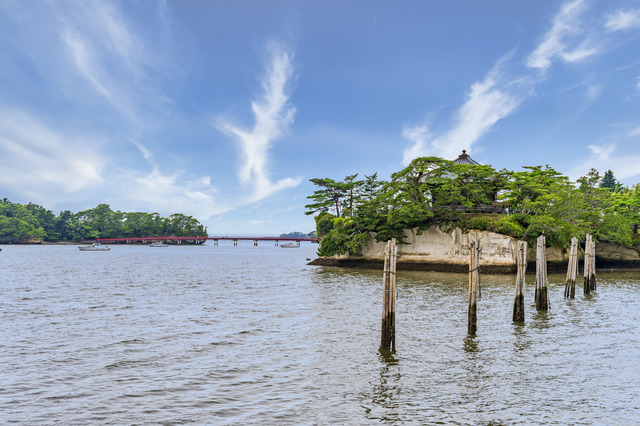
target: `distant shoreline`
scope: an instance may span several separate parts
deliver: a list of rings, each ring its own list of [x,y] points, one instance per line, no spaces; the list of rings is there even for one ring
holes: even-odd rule
[[[0,246],[10,246],[41,245],[83,245],[92,244],[96,240],[85,240],[83,241],[69,241],[49,242],[45,241],[39,242],[20,242],[0,243]],[[135,242],[128,243],[109,243],[103,245],[149,245],[149,243]],[[169,245],[183,246],[200,245],[204,244],[196,244],[185,242],[181,244],[173,244],[169,243]]]

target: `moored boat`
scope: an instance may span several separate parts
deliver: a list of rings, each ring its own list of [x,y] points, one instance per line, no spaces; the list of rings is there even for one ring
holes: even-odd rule
[[[109,251],[110,247],[106,246],[102,246],[101,243],[95,243],[89,245],[83,246],[79,246],[78,249],[80,251]]]
[[[163,243],[164,242],[157,241],[150,244],[149,243],[149,247],[168,247],[168,245]]]
[[[295,243],[288,243],[280,244],[280,247],[283,248],[299,248],[300,246],[300,242],[298,241]]]

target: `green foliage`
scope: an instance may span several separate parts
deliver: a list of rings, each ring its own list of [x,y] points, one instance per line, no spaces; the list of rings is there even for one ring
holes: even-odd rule
[[[463,221],[461,223],[462,226],[467,229],[473,229],[482,231],[486,231],[490,229],[492,225],[493,221],[491,217],[487,216],[472,216],[474,217],[467,218]]]
[[[368,235],[361,232],[356,223],[353,219],[338,218],[334,218],[332,228],[323,238],[318,254],[321,256],[329,256],[347,254],[358,256],[362,255],[362,247],[368,240]]]
[[[443,229],[458,227],[496,232],[533,243],[539,235],[545,235],[548,243],[554,246],[568,246],[572,237],[584,238],[585,233],[593,233],[598,240],[628,245],[639,245],[636,235],[640,224],[640,184],[631,189],[622,187],[615,179],[612,171],[607,171],[602,179],[595,168],[575,182],[548,166],[527,166],[517,173],[506,170],[497,171],[489,166],[458,164],[436,157],[422,157],[414,160],[402,170],[392,174],[389,182],[377,180],[377,174],[368,176],[362,181],[355,181],[356,175],[349,176],[342,182],[325,179],[311,179],[324,189],[309,197],[319,202],[306,206],[311,209],[306,214],[322,211],[316,218],[317,233],[322,239],[321,253],[357,253],[356,234],[365,242],[369,232],[374,233],[377,241],[384,241],[395,237],[400,243],[405,229],[425,229],[435,225]],[[350,219],[349,223],[335,221],[341,213]],[[336,215],[328,215],[327,210],[333,211]]]
[[[318,238],[322,238],[330,232],[333,228],[335,216],[329,213],[324,212],[319,214],[319,215],[315,217],[316,225],[316,234]]]
[[[5,198],[0,203],[0,243],[20,242],[43,239],[46,235],[45,231],[39,224],[37,220],[31,212],[23,205],[12,203]]]
[[[503,215],[493,222],[490,228],[491,231],[497,233],[511,236],[517,239],[521,239],[524,234],[524,229],[520,223],[514,218],[505,216]]]
[[[609,169],[605,173],[602,179],[599,184],[599,187],[607,190],[611,192],[620,192],[622,189],[622,184],[615,179],[613,171]]]
[[[493,232],[521,239],[524,233],[524,228],[516,216],[496,215],[475,215],[470,217],[466,217],[457,224],[465,229],[469,229]]]
[[[311,235],[301,232],[297,231],[293,231],[295,232],[284,233],[280,235],[280,237],[299,238],[309,238],[310,236]]]
[[[344,182],[337,182],[331,179],[310,179],[310,181],[320,188],[307,197],[315,202],[304,206],[309,210],[305,214],[309,215],[318,212],[324,212],[333,211],[337,217],[340,217],[342,212],[349,216],[353,214],[354,205],[356,204],[359,197],[360,189],[363,185],[363,181],[356,181],[357,174],[346,177]]]
[[[38,241],[72,241],[91,238],[147,237],[170,236],[206,236],[207,232],[205,227],[192,217],[176,213],[166,219],[155,213],[132,212],[128,213],[112,210],[109,205],[101,204],[94,208],[82,211],[75,214],[69,211],[62,211],[57,217],[50,211],[40,206],[30,203],[25,206],[10,202],[5,199],[0,202],[0,243]]]
[[[631,220],[623,215],[614,213],[615,214],[609,214],[604,216],[602,221],[596,229],[595,236],[600,241],[607,241],[619,243],[627,247],[632,247],[634,243],[633,232],[633,224]]]

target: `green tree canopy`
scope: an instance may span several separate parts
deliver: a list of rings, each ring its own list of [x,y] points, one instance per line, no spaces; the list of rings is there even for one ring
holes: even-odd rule
[[[0,243],[36,241],[74,241],[93,238],[159,237],[168,236],[207,236],[207,230],[198,220],[192,217],[177,213],[166,218],[162,217],[157,213],[113,211],[108,204],[100,204],[96,207],[75,213],[68,210],[63,211],[56,217],[53,212],[48,210],[41,206],[31,203],[24,205],[9,202],[6,198],[0,202]]]
[[[361,181],[355,181],[356,174],[349,176],[340,183],[327,178],[310,180],[321,188],[308,197],[316,202],[306,206],[309,214],[321,212],[316,218],[317,236],[327,243],[320,253],[358,253],[357,245],[367,240],[369,232],[374,233],[379,242],[395,237],[400,241],[405,229],[425,229],[434,225],[444,227],[456,226],[468,229],[490,230],[533,242],[540,235],[545,234],[550,245],[567,246],[572,237],[584,238],[585,233],[594,234],[599,241],[610,241],[630,246],[639,244],[637,233],[640,221],[640,188],[624,189],[615,179],[612,171],[607,171],[602,179],[595,168],[574,182],[549,166],[527,166],[521,171],[496,170],[489,166],[458,164],[436,157],[415,158],[407,167],[391,175],[389,181],[378,180],[376,173]]]

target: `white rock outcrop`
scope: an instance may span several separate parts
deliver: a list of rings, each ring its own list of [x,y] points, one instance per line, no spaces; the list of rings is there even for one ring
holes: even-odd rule
[[[515,255],[517,243],[514,238],[490,232],[479,231],[463,232],[459,227],[450,232],[443,232],[437,227],[421,231],[417,229],[405,230],[403,241],[408,244],[398,244],[398,259],[407,262],[421,262],[455,264],[463,265],[469,263],[469,253],[468,246],[470,239],[477,235],[480,247],[480,261],[485,265],[508,266],[515,265],[516,261]],[[385,243],[376,241],[371,233],[368,245],[362,249],[363,257],[370,259],[383,259]]]

